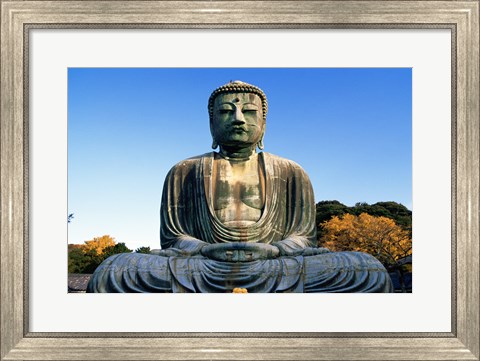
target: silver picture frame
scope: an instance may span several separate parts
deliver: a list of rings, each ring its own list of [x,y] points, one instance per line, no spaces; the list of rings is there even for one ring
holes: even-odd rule
[[[309,360],[480,360],[479,269],[479,149],[479,106],[480,102],[479,67],[479,1],[473,1],[340,1],[135,1],[1,1],[1,149],[1,189],[0,296],[1,360],[211,360],[215,359],[272,360],[302,359]],[[208,29],[238,28],[242,29],[279,28],[420,29],[431,28],[450,29],[452,36],[452,265],[452,331],[445,333],[131,333],[39,333],[29,332],[29,206],[28,143],[29,104],[28,51],[29,31],[36,28],[59,29],[109,28]]]

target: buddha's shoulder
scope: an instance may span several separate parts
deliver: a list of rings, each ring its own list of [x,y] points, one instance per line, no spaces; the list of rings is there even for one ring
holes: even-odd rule
[[[171,172],[173,172],[181,170],[187,170],[200,166],[203,160],[206,158],[212,157],[212,153],[211,152],[191,157],[183,160],[174,165],[171,169]]]
[[[297,163],[296,162],[286,158],[280,157],[280,156],[265,152],[263,152],[265,162],[270,162],[274,164],[275,166],[280,167],[284,167],[289,169],[296,170],[303,172],[304,171],[302,167]]]

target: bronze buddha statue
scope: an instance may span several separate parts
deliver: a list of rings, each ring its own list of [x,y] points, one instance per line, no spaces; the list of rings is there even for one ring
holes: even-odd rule
[[[162,249],[150,255],[138,254],[121,254],[110,257],[99,266],[91,278],[87,292],[230,292],[237,287],[252,292],[393,292],[391,280],[384,267],[372,255],[356,252],[331,252],[327,249],[316,247],[315,205],[313,191],[309,178],[302,168],[294,162],[262,151],[268,106],[264,92],[259,87],[235,80],[218,88],[211,94],[208,105],[213,142],[212,147],[219,150],[184,160],[173,167],[166,177],[162,196],[160,237]]]

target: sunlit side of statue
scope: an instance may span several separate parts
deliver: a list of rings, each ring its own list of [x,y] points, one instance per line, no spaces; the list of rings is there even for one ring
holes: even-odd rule
[[[213,92],[209,100],[210,127],[213,140],[212,147],[220,150],[184,160],[173,167],[167,175],[164,185],[161,208],[161,249],[153,255],[135,254],[121,254],[110,257],[99,266],[89,284],[87,292],[230,292],[241,289],[247,292],[392,292],[392,285],[388,273],[376,259],[368,254],[356,252],[333,252],[316,246],[315,204],[312,187],[308,177],[301,167],[294,162],[265,152],[256,152],[262,150],[268,109],[266,96],[258,87],[236,80],[220,87]]]

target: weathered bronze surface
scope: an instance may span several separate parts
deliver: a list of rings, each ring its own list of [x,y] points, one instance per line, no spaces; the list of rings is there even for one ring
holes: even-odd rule
[[[209,101],[210,127],[213,140],[212,147],[219,150],[185,160],[174,166],[167,175],[163,191],[161,210],[161,249],[155,255],[129,254],[115,255],[103,262],[93,275],[88,287],[88,292],[231,292],[235,289],[245,289],[249,292],[392,292],[392,286],[388,273],[376,259],[368,254],[355,252],[331,252],[327,249],[316,247],[315,205],[312,187],[307,175],[299,165],[289,160],[264,152],[257,153],[257,148],[262,151],[268,105],[265,94],[258,87],[235,80],[213,91]]]

